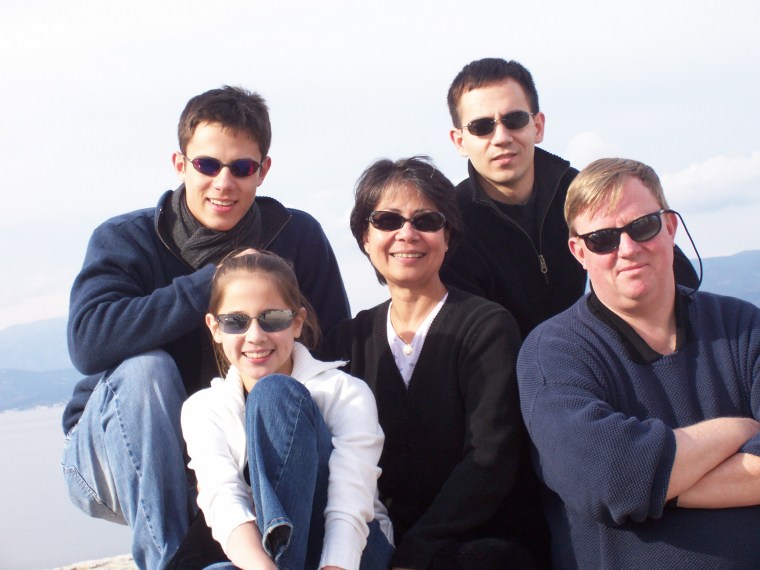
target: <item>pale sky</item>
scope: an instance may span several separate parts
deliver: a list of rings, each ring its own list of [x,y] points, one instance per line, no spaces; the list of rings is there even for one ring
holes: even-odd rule
[[[644,0],[634,3],[584,1],[429,1],[221,2],[140,0],[127,2],[5,0],[0,28],[0,67],[2,74],[0,149],[3,215],[0,219],[0,327],[66,314],[70,285],[81,264],[88,237],[97,224],[124,211],[154,206],[160,194],[178,183],[171,167],[179,115],[189,97],[226,83],[259,91],[269,102],[273,127],[272,170],[259,192],[311,213],[321,222],[339,258],[354,313],[387,297],[349,233],[348,220],[354,183],[365,167],[378,158],[428,154],[455,183],[465,177],[466,165],[449,140],[450,121],[444,99],[449,83],[465,63],[484,56],[516,59],[533,71],[547,125],[543,148],[569,159],[578,168],[602,156],[622,156],[646,161],[660,173],[670,205],[682,213],[704,258],[760,248],[760,141],[759,4],[750,0],[721,2]]]

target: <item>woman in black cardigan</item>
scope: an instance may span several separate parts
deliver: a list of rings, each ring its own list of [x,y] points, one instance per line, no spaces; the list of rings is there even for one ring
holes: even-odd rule
[[[512,315],[499,305],[443,285],[438,274],[449,247],[453,247],[462,229],[451,182],[423,156],[396,161],[383,160],[369,166],[357,183],[350,227],[362,251],[368,256],[381,283],[387,283],[391,299],[340,324],[328,336],[320,351],[320,358],[348,360],[347,371],[365,380],[374,392],[386,440],[381,462],[380,494],[393,522],[396,547],[392,568],[428,569],[471,569],[540,568],[547,564],[548,538],[538,496],[537,483],[527,458],[527,442],[519,410],[514,366],[521,338]]]

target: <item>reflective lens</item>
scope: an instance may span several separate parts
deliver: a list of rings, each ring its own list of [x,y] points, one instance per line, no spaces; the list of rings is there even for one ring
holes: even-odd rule
[[[373,211],[370,215],[368,219],[374,228],[383,231],[393,231],[401,229],[406,222],[410,222],[415,230],[422,232],[434,232],[440,230],[445,224],[446,219],[442,213],[433,211],[421,213],[416,215],[411,218],[406,218],[397,213],[388,211]]]
[[[660,210],[660,211],[637,218],[625,226],[618,228],[611,228],[598,230],[582,235],[576,236],[584,240],[587,248],[594,253],[599,254],[605,254],[616,250],[619,246],[622,233],[625,232],[636,242],[645,242],[655,237],[661,231],[662,225],[661,215],[664,213],[670,213],[672,210]]]
[[[498,120],[509,130],[516,130],[525,127],[533,114],[525,111],[514,111],[507,114]],[[472,121],[464,127],[472,134],[476,136],[484,136],[489,135],[494,131],[497,121],[489,118],[481,118]]]
[[[229,167],[231,174],[236,177],[247,177],[252,175],[262,166],[254,160],[249,158],[239,159],[229,163],[223,163],[217,158],[201,156],[191,160],[188,159],[197,171],[207,176],[217,176],[223,167]]]
[[[265,332],[271,333],[281,331],[286,329],[291,325],[296,314],[295,310],[275,309],[261,313],[258,317],[251,317],[242,313],[221,314],[216,317],[216,319],[222,332],[229,334],[243,334],[248,330],[253,320],[258,320],[260,328]]]

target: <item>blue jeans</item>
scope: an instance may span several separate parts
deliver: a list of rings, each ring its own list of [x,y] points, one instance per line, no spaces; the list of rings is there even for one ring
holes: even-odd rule
[[[328,463],[332,450],[331,435],[318,408],[303,385],[288,376],[270,375],[258,381],[249,395],[246,404],[246,425],[250,479],[258,526],[262,535],[264,548],[280,568],[295,570],[318,568],[325,529],[324,511],[326,506],[329,470]],[[379,529],[379,525],[373,521],[369,539],[362,556],[361,569],[387,569],[393,548]]]
[[[195,509],[195,488],[188,484],[180,422],[180,411],[186,395],[182,379],[172,358],[164,351],[152,351],[126,360],[103,377],[93,392],[78,423],[67,435],[61,463],[72,502],[88,515],[131,526],[132,532],[132,552],[136,565],[142,569],[161,569],[168,562],[181,543]]]

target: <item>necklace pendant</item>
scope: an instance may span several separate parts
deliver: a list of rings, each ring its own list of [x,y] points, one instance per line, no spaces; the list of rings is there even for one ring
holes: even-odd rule
[[[412,354],[413,350],[411,344],[406,344],[405,342],[405,345],[403,349],[404,354],[408,356]]]

